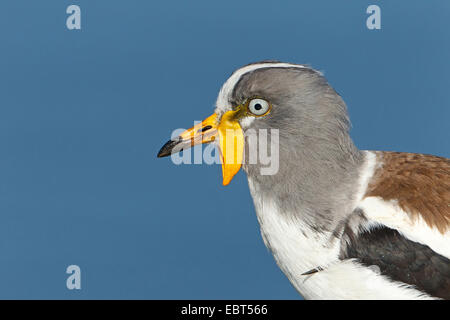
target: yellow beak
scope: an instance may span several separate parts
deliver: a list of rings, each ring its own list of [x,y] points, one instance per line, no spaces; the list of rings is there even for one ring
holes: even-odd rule
[[[158,153],[158,157],[164,157],[169,155],[191,147],[198,144],[208,143],[218,139],[218,144],[222,166],[223,181],[223,185],[228,185],[232,179],[239,170],[242,164],[244,147],[244,138],[242,129],[237,119],[238,110],[234,111],[228,111],[224,113],[219,122],[216,114],[211,115],[200,123],[185,131],[177,138],[166,143]]]

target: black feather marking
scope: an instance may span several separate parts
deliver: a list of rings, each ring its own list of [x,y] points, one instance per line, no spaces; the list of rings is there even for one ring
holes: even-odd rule
[[[323,270],[323,267],[322,269],[319,265],[318,267],[312,269],[308,271],[301,274],[302,276],[309,275],[319,272]]]
[[[364,265],[368,266],[375,265],[379,267],[382,275],[384,275],[395,281],[399,281],[411,285],[424,292],[432,296],[445,299],[450,299],[450,260],[447,258],[435,252],[429,247],[410,240],[404,237],[396,230],[385,227],[380,227],[370,231],[366,231],[356,235],[347,228],[344,233],[349,241],[347,246],[342,251],[340,257],[342,260],[356,258]]]

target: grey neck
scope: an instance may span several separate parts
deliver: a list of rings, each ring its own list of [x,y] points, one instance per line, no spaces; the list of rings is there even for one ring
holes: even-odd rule
[[[274,175],[261,175],[260,165],[243,165],[244,169],[257,190],[258,196],[273,201],[277,206],[282,214],[294,221],[300,221],[316,231],[325,232],[333,232],[338,226],[354,209],[355,197],[358,191],[360,172],[364,163],[364,153],[356,148],[347,133],[322,139],[315,137],[302,136],[296,140],[292,139],[292,132],[279,132],[279,171]]]

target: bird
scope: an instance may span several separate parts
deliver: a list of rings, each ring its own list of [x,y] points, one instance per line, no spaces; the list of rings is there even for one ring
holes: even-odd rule
[[[222,164],[223,185],[228,185],[241,168],[246,174],[263,241],[281,270],[304,299],[365,299],[421,300],[450,299],[450,162],[448,158],[431,155],[403,152],[362,150],[357,148],[349,134],[350,122],[346,104],[322,73],[307,65],[268,60],[246,65],[234,71],[220,89],[213,114],[200,123],[163,145],[157,157],[165,157],[198,144],[213,143],[217,146]],[[278,154],[278,168],[274,174],[262,174],[264,163],[248,161],[250,150],[259,149],[269,152],[269,144],[260,145],[261,135],[249,140],[249,131],[257,132],[266,129],[266,140],[273,140],[274,152]]]

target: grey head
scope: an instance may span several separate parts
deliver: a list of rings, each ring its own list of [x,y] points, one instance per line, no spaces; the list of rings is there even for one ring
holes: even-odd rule
[[[348,215],[358,184],[359,171],[363,161],[363,154],[354,145],[349,135],[350,124],[345,103],[320,72],[306,66],[290,64],[273,61],[265,61],[245,66],[235,71],[222,88],[218,97],[216,111],[218,115],[244,104],[254,97],[262,98],[271,104],[271,110],[267,115],[259,117],[244,117],[239,120],[245,135],[245,159],[248,159],[248,150],[256,141],[247,137],[249,132],[265,128],[270,141],[274,129],[278,130],[279,169],[277,173],[272,175],[261,175],[261,168],[266,165],[258,163],[251,164],[245,161],[243,168],[260,196],[272,198],[287,216],[300,219],[314,228],[322,230],[333,230]],[[272,145],[267,142],[267,149]],[[265,150],[270,154],[271,150]]]
[[[219,150],[227,150],[225,140],[240,141],[234,144],[244,153],[243,168],[248,176],[253,198],[263,198],[272,200],[284,215],[293,219],[300,220],[316,230],[333,231],[351,213],[355,195],[357,191],[359,174],[364,161],[363,153],[355,147],[349,135],[350,124],[345,103],[328,83],[321,73],[307,66],[273,61],[264,61],[244,66],[235,71],[223,85],[217,99],[215,113],[200,124],[184,132],[177,138],[166,143],[158,153],[158,157],[164,157],[173,153],[200,143],[206,143],[219,140]],[[259,155],[277,151],[277,170],[269,174],[262,174],[267,163],[247,161],[253,156],[251,150],[256,150]],[[228,184],[241,165],[226,165],[224,160],[223,167],[224,185]],[[225,128],[236,128],[234,139],[223,139]],[[265,144],[261,144],[263,138],[267,139]],[[266,135],[259,135],[263,130]]]

